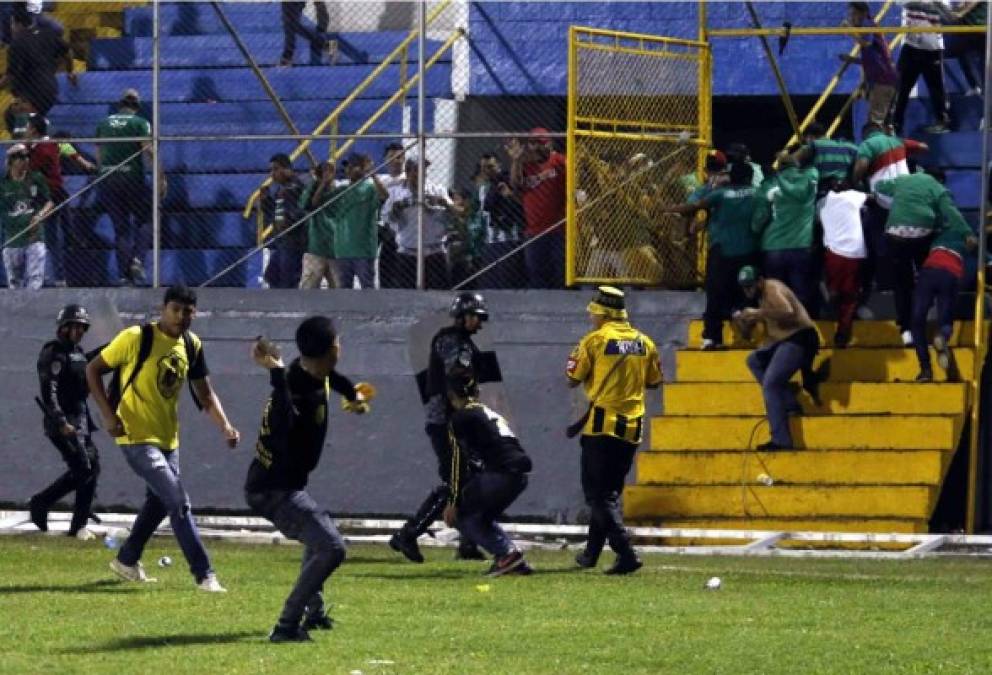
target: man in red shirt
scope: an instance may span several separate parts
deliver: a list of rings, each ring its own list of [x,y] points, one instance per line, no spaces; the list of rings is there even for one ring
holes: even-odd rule
[[[25,132],[30,154],[30,170],[40,172],[48,185],[52,201],[58,211],[47,221],[45,231],[46,245],[52,260],[52,268],[55,284],[65,286],[64,257],[63,247],[70,225],[67,220],[68,209],[58,207],[66,198],[61,171],[59,148],[58,144],[47,140],[47,121],[41,114],[33,113],[28,116]]]
[[[533,128],[525,144],[514,138],[507,144],[506,150],[511,160],[510,176],[512,186],[521,197],[526,221],[525,236],[529,241],[524,250],[529,288],[561,288],[564,284],[564,266],[565,248],[564,224],[566,208],[566,157],[554,150],[546,128]]]

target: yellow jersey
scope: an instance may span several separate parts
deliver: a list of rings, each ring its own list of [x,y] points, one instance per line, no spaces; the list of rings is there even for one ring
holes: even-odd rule
[[[150,444],[167,451],[177,449],[179,444],[178,398],[186,379],[202,379],[208,375],[201,342],[195,334],[189,333],[198,357],[191,367],[183,337],[170,338],[154,323],[152,347],[149,355],[132,383],[123,393],[117,412],[125,427],[126,434],[115,439],[118,444]],[[141,326],[132,326],[119,333],[101,352],[101,356],[109,367],[121,369],[121,384],[127,382],[138,358],[141,339]]]
[[[587,334],[573,350],[567,362],[566,373],[571,380],[582,383],[587,397],[595,405],[582,431],[584,435],[609,435],[638,444],[642,439],[645,387],[653,388],[662,384],[662,374],[659,354],[652,340],[625,321],[608,321],[601,327]],[[618,360],[626,354],[624,361],[611,373]]]

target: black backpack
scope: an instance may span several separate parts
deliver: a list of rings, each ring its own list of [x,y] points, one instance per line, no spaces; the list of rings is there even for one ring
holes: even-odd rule
[[[108,399],[112,408],[116,411],[126,390],[131,386],[151,352],[154,339],[154,326],[149,323],[141,325],[141,335],[138,354],[134,367],[125,383],[121,386],[121,366],[114,369],[108,389]],[[193,339],[188,331],[184,331],[182,335],[186,352],[190,367],[200,356],[199,350],[195,346]],[[193,388],[191,379],[188,383],[191,396],[197,408],[202,410],[202,405]]]

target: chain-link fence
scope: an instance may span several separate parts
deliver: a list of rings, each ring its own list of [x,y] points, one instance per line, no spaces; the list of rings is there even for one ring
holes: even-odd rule
[[[99,286],[183,283],[253,287],[353,287],[498,288],[559,287],[565,285],[566,141],[569,26],[579,24],[630,30],[648,18],[657,29],[679,22],[681,37],[695,37],[696,3],[612,3],[608,10],[587,3],[430,1],[426,3],[369,1],[358,2],[45,2],[44,12],[27,17],[31,29],[59,33],[57,73],[32,71],[33,84],[15,83],[5,92],[7,181],[3,193],[4,280],[17,285]],[[629,53],[610,63],[629,74],[624,90],[617,74],[589,92],[607,107],[589,114],[669,126],[641,128],[650,138],[614,140],[591,135],[575,148],[580,240],[573,263],[574,281],[614,280],[648,285],[692,283],[696,242],[654,207],[673,196],[679,178],[693,173],[701,120],[675,114],[699,91],[695,76],[661,75],[653,46],[643,46],[647,54]],[[689,145],[679,145],[679,130],[690,132]],[[17,26],[8,42],[24,40]],[[589,74],[607,65],[586,65]],[[0,24],[11,17],[2,6]]]

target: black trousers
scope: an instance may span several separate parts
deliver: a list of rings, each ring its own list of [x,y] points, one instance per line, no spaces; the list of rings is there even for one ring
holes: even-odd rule
[[[119,277],[131,279],[130,266],[133,260],[143,261],[144,256],[151,244],[152,233],[149,225],[151,216],[151,191],[143,176],[121,175],[111,175],[104,180],[98,188],[98,199],[100,210],[108,214],[112,222],[115,234],[116,259]]]
[[[596,436],[582,435],[580,439],[581,449],[581,483],[586,503],[590,508],[590,520],[586,552],[594,558],[598,557],[605,543],[609,542],[611,548],[620,556],[633,556],[634,552],[623,523],[620,501],[626,477],[631,468],[637,445],[612,436],[602,435]]]
[[[297,34],[302,36],[310,42],[311,64],[319,63],[321,59],[321,51],[325,46],[327,41],[323,34],[327,29],[329,21],[328,11],[325,2],[318,1],[314,3],[317,16],[317,26],[315,30],[305,23],[302,16],[306,2],[283,2],[281,6],[282,25],[284,34],[284,43],[282,58],[286,60],[292,60],[295,50],[295,42]]]
[[[899,88],[894,116],[894,123],[898,134],[903,132],[904,120],[910,94],[918,79],[922,75],[927,87],[934,113],[935,122],[947,122],[948,116],[943,70],[943,51],[918,49],[909,45],[903,45],[898,61],[899,81]]]
[[[72,436],[52,435],[46,436],[59,451],[68,468],[66,472],[60,476],[50,485],[32,497],[32,502],[40,506],[47,511],[59,500],[74,490],[76,492],[69,532],[73,534],[85,526],[92,507],[98,476],[100,472],[98,452],[90,437],[77,434]]]
[[[907,331],[912,329],[912,304],[917,274],[926,258],[933,238],[932,236],[910,239],[891,236],[886,236],[886,243],[890,257],[893,274],[893,290],[897,321],[900,331]]]
[[[705,279],[706,306],[703,316],[704,323],[703,338],[713,340],[717,345],[722,344],[722,322],[729,319],[733,311],[746,306],[746,300],[737,279],[737,275],[742,266],[754,264],[754,256],[723,256],[719,244],[709,249],[706,266]]]

